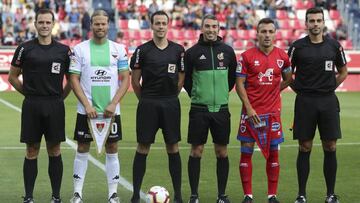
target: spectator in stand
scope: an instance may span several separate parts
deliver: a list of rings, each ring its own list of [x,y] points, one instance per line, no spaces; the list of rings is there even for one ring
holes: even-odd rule
[[[14,24],[12,19],[11,16],[8,16],[5,21],[5,23],[2,28],[2,34],[3,32],[5,36],[5,33],[7,36],[7,33],[14,33],[15,29],[14,28]]]
[[[257,14],[255,9],[252,9],[251,11],[251,15],[249,15],[249,17],[245,20],[247,27],[247,29],[255,29],[260,19],[260,18]]]
[[[336,27],[335,31],[334,35],[335,34],[334,38],[337,40],[346,40],[348,35],[347,30],[347,28],[346,23],[345,25],[341,19],[340,18],[338,26]]]
[[[26,36],[26,32],[23,30],[19,32],[15,39],[15,43],[18,44],[25,42],[27,40]]]
[[[215,14],[214,5],[212,1],[207,1],[207,4],[204,6],[202,10],[203,10],[203,15],[211,14],[213,15]]]
[[[59,38],[64,39],[69,38],[70,34],[70,26],[68,18],[66,17],[64,20],[59,22],[60,28],[60,35],[61,37]]]
[[[84,7],[80,7],[79,9],[80,13],[81,25],[82,35],[82,39],[83,41],[88,39],[88,35],[91,29],[90,28],[90,16],[86,9]]]
[[[31,19],[30,18],[34,19],[35,15],[35,12],[33,8],[32,4],[28,4],[25,6],[25,10],[24,15],[27,20]]]
[[[3,45],[11,46],[15,45],[15,41],[14,34],[11,32],[7,32],[5,36],[4,35]]]
[[[68,15],[67,17],[69,21],[70,25],[70,37],[74,37],[72,36],[76,33],[79,33],[80,23],[80,14],[77,9],[78,8],[73,7],[71,11]]]
[[[148,18],[148,15],[142,15],[139,21],[140,27],[140,29],[150,29],[150,22]]]
[[[158,4],[157,5],[157,0],[153,0],[151,4],[149,5],[148,12],[148,17],[151,17],[154,12],[155,14],[155,12],[160,10],[160,8]]]
[[[238,18],[236,11],[233,7],[229,6],[228,9],[229,7],[229,15],[227,15],[227,18],[226,29],[235,29],[237,28]]]

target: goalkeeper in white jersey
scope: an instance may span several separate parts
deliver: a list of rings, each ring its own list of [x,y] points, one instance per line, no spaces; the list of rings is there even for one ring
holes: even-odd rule
[[[120,176],[120,165],[118,157],[118,149],[117,142],[122,139],[120,116],[120,102],[129,87],[129,78],[128,61],[125,46],[111,41],[106,37],[109,29],[109,16],[104,10],[96,10],[91,17],[92,39],[83,42],[75,46],[74,49],[69,72],[71,73],[70,80],[73,90],[79,101],[77,111],[77,117],[74,135],[74,139],[78,141],[78,146],[74,162],[74,171],[73,175],[74,185],[74,195],[70,202],[77,203],[82,202],[83,195],[82,190],[87,168],[90,145],[92,138],[87,121],[88,118],[93,119],[102,115],[105,117],[114,117],[114,121],[111,126],[109,136],[105,145],[106,159],[105,165],[108,185],[108,203],[119,202],[119,198],[117,194],[117,187]]]

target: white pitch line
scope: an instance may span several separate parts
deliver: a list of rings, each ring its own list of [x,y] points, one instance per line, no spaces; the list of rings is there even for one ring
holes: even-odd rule
[[[119,183],[122,186],[126,189],[132,192],[133,192],[133,187],[131,183],[124,178],[125,177],[120,176]],[[96,159],[91,155],[89,155],[89,161],[99,168],[103,171],[105,172],[105,165]],[[17,112],[21,113],[21,109],[18,107],[13,105],[5,100],[4,100],[0,98],[0,102],[4,104],[12,109],[16,110]],[[66,137],[66,142],[70,147],[76,151],[77,150],[77,146],[76,143]],[[140,193],[141,199],[146,200],[146,195],[144,192],[140,191]]]
[[[24,146],[0,146],[0,150],[21,150],[26,149]],[[348,143],[343,143],[339,142],[338,144],[337,142],[337,146],[355,146],[360,145],[360,142]],[[299,146],[296,144],[280,144],[281,148],[294,148]],[[123,147],[119,146],[118,149],[121,150],[136,150],[136,149],[135,145],[134,147],[129,146],[127,147]],[[163,147],[151,147],[152,150],[164,150],[167,148]],[[233,149],[240,148],[240,144],[239,146],[233,145],[228,145],[229,150],[230,149]],[[75,148],[68,146],[69,147],[64,146],[64,148],[62,145],[61,149],[64,150],[72,150]],[[183,150],[190,149],[190,147],[179,147],[180,150]],[[323,145],[319,144],[313,144],[314,147],[320,147]],[[212,148],[213,147],[209,144],[210,146],[208,147]],[[41,148],[41,150],[46,150],[42,148]]]

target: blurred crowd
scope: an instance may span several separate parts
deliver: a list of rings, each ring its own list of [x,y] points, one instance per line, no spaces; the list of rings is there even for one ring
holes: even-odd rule
[[[305,7],[319,6],[329,10],[336,9],[336,0],[212,0],[115,0],[114,8],[117,12],[119,19],[124,20],[128,23],[127,28],[135,30],[146,29],[150,29],[150,16],[155,12],[159,10],[165,10],[171,18],[171,25],[172,29],[191,29],[196,30],[200,29],[201,20],[204,15],[208,14],[212,14],[216,15],[220,23],[221,29],[228,30],[237,29],[248,30],[255,29],[260,17],[256,11],[263,10],[266,16],[276,20],[276,10],[283,10],[287,12],[289,16],[296,16],[297,3],[301,3]],[[34,18],[37,10],[41,8],[48,8],[54,11],[56,20],[53,35],[57,40],[72,39],[79,41],[89,38],[90,25],[89,8],[91,8],[87,0],[2,0],[0,3],[0,34],[1,40],[0,45],[16,45],[35,36]],[[338,38],[338,37],[346,38],[347,33],[338,31],[347,29],[334,29],[333,37]],[[345,26],[342,22],[339,26]]]

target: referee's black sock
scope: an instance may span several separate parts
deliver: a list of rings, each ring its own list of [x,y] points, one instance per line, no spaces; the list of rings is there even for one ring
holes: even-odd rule
[[[334,193],[335,184],[336,180],[337,164],[336,151],[324,151],[324,154],[323,171],[326,183],[327,189],[327,195],[333,195]]]
[[[224,158],[217,157],[217,171],[216,169],[217,175],[218,192],[218,196],[226,194],[225,193],[225,191],[227,183],[229,170],[229,161],[228,157],[224,157]]]
[[[181,191],[181,183],[182,173],[181,160],[179,152],[175,152],[177,153],[168,153],[169,165],[169,169],[172,180],[174,190],[175,194],[175,199],[179,200],[182,198]]]
[[[299,191],[298,195],[302,196],[306,196],[306,185],[308,178],[310,170],[310,164],[309,159],[311,151],[307,152],[305,152],[299,151],[297,159],[297,169],[298,181]]]
[[[63,171],[63,164],[61,155],[57,156],[49,156],[48,174],[50,178],[52,190],[52,196],[58,199],[60,198],[60,190],[62,181]]]
[[[201,157],[195,157],[189,156],[188,165],[188,171],[189,181],[191,189],[191,195],[198,195],[198,187],[200,175],[200,165]]]
[[[133,195],[132,199],[138,199],[140,198],[140,194],[139,194],[141,186],[146,169],[146,162],[147,154],[142,154],[138,152],[137,151],[134,158],[133,167]]]
[[[24,160],[23,169],[23,173],[25,192],[25,198],[31,198],[33,197],[33,193],[35,181],[38,173],[37,163],[37,159],[29,159],[25,158]]]

